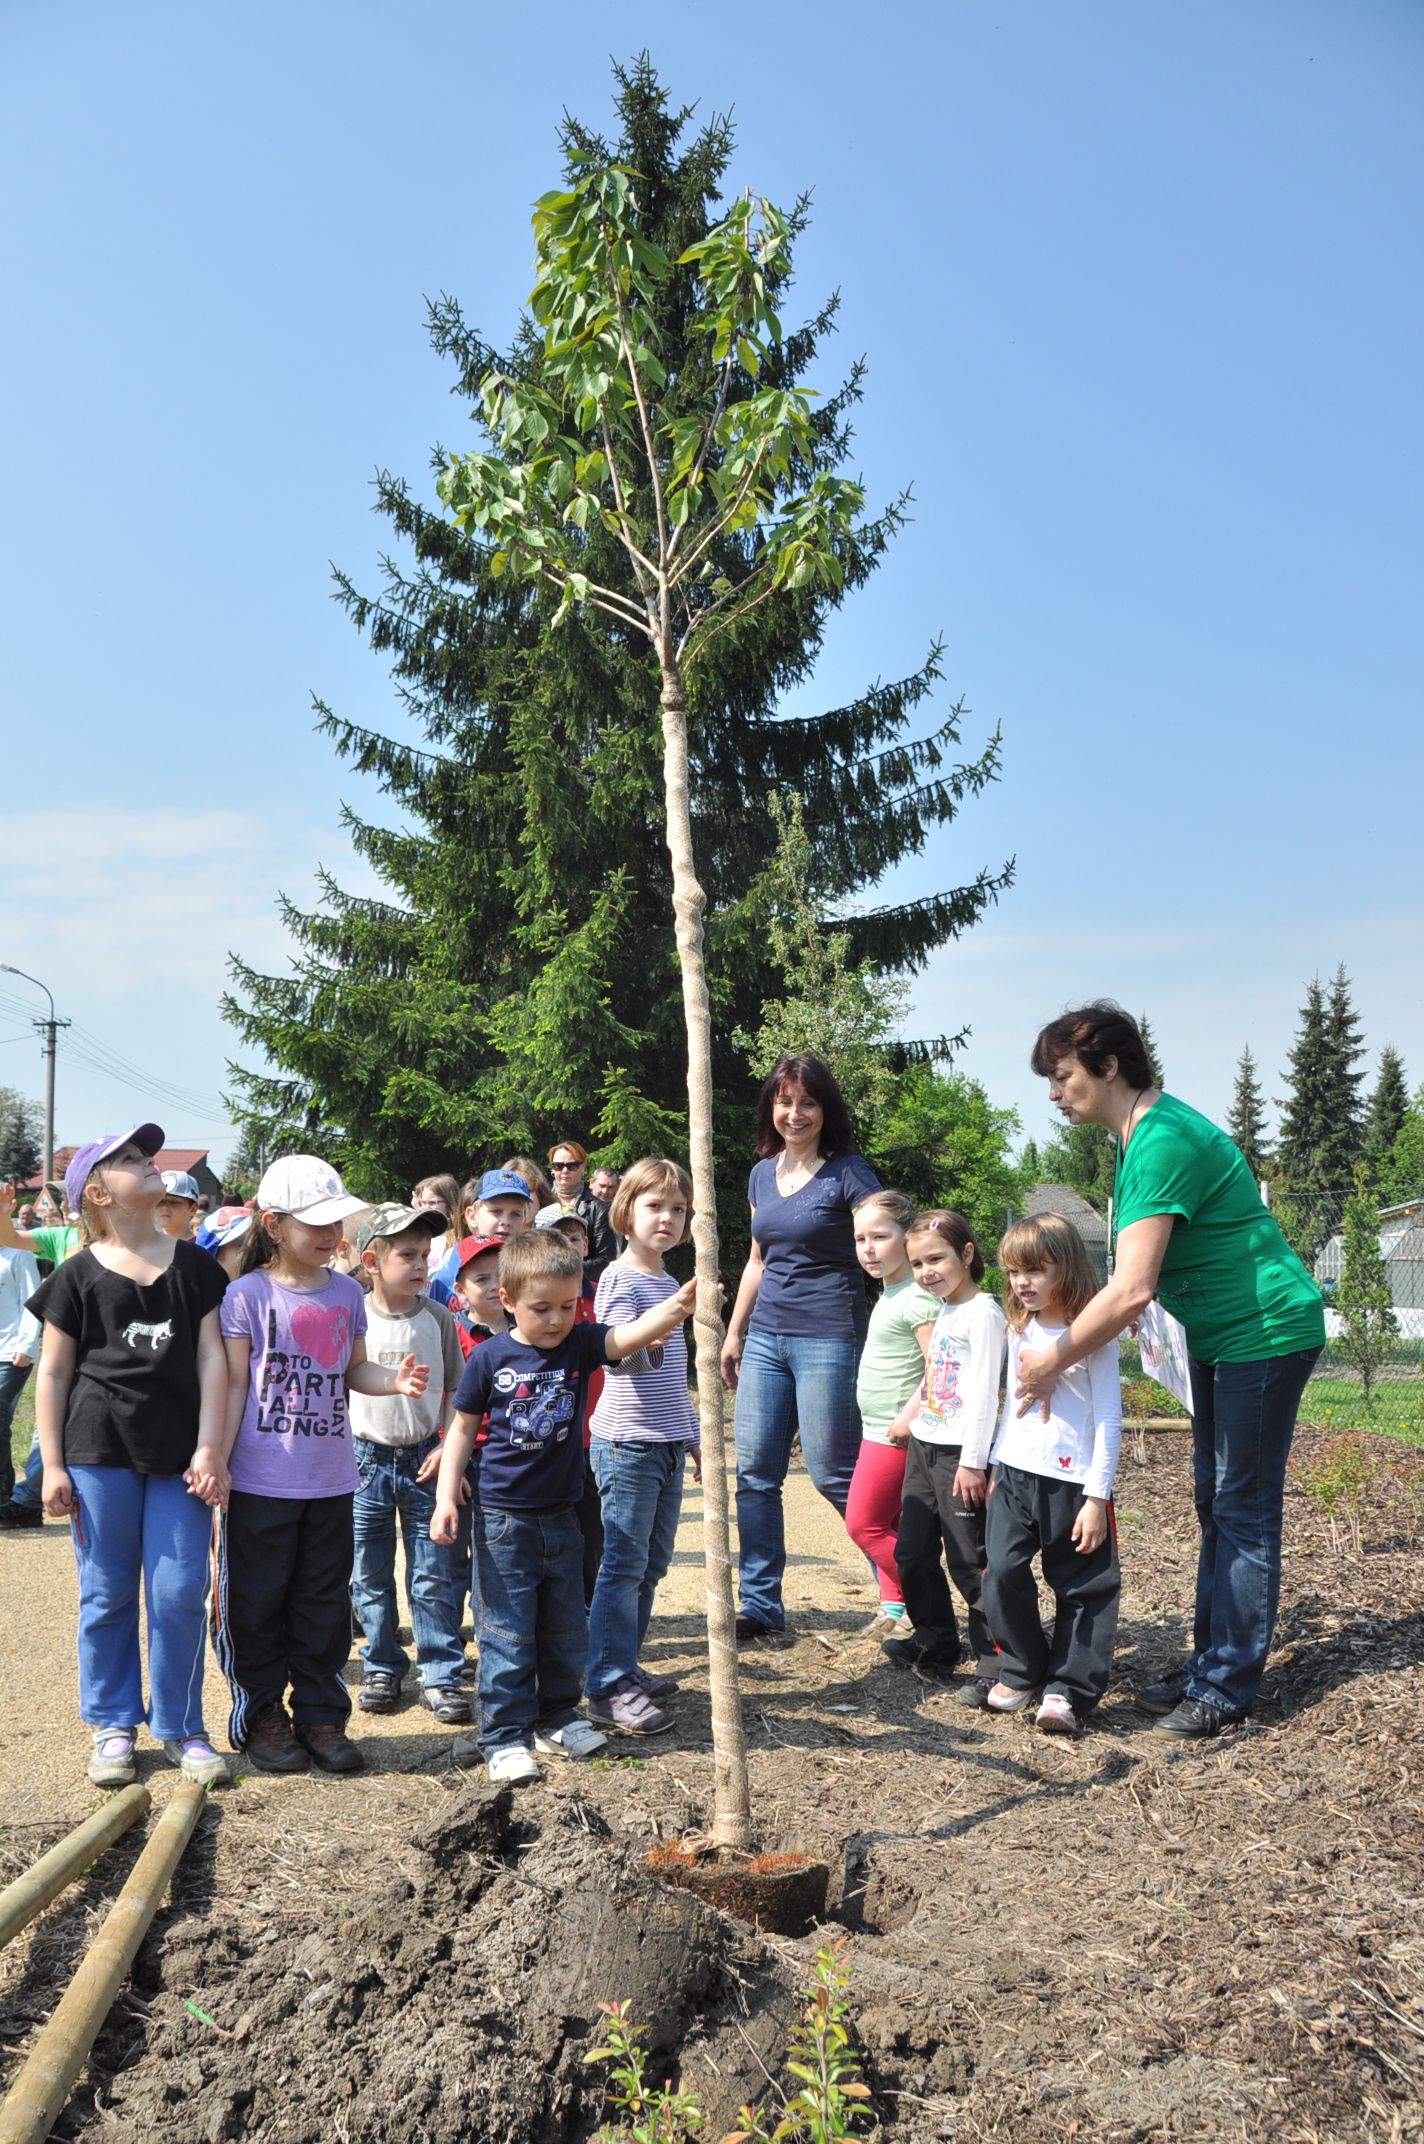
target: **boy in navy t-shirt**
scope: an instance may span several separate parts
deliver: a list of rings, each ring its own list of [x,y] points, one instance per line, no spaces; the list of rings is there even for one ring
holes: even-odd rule
[[[431,1533],[436,1541],[455,1542],[459,1523],[458,1487],[474,1458],[473,1536],[480,1707],[478,1746],[493,1779],[518,1783],[542,1777],[534,1752],[584,1759],[604,1746],[606,1737],[577,1717],[587,1646],[582,1540],[576,1514],[584,1476],[583,1424],[593,1372],[666,1338],[692,1311],[695,1282],[627,1324],[575,1323],[584,1268],[577,1248],[551,1229],[513,1237],[500,1253],[500,1299],[514,1320],[512,1331],[490,1338],[469,1356],[456,1395],[454,1416],[444,1440]]]

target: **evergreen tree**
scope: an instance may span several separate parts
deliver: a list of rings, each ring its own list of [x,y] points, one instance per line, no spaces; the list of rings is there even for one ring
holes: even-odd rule
[[[1365,1078],[1363,1033],[1350,996],[1349,979],[1341,963],[1332,981],[1327,1007],[1329,1070],[1332,1089],[1329,1114],[1327,1149],[1322,1165],[1329,1188],[1340,1189],[1350,1185],[1363,1155],[1365,1131],[1365,1109],[1361,1093]]]
[[[1384,1183],[1387,1160],[1406,1119],[1410,1105],[1403,1064],[1400,1055],[1392,1044],[1386,1044],[1381,1052],[1377,1080],[1369,1101],[1364,1128],[1363,1153],[1368,1179],[1373,1187]]]
[[[1139,1030],[1150,1070],[1153,1085],[1161,1089],[1165,1083],[1161,1062],[1147,1015],[1143,1014],[1138,1019]]]
[[[337,595],[374,650],[389,657],[416,741],[367,730],[318,703],[319,724],[344,759],[375,777],[403,817],[396,828],[347,813],[354,847],[385,883],[380,898],[350,896],[328,875],[318,910],[281,909],[296,946],[293,972],[268,976],[235,957],[226,1015],[268,1065],[234,1072],[241,1112],[268,1140],[329,1151],[361,1189],[383,1194],[420,1174],[575,1133],[615,1160],[686,1146],[686,1055],[664,823],[658,669],[627,621],[509,570],[479,529],[456,526],[383,471],[376,503],[411,556],[384,564],[384,587],[369,596],[339,573]],[[713,642],[688,681],[690,784],[706,924],[720,1149],[738,1182],[725,1207],[740,1222],[753,1074],[733,1031],[753,1028],[776,983],[754,892],[775,848],[775,827],[760,803],[780,788],[800,789],[827,905],[839,907],[949,828],[962,802],[998,776],[998,738],[958,765],[962,704],[921,725],[942,672],[938,645],[911,674],[822,714],[780,714],[781,695],[810,677],[830,615],[879,565],[903,517],[903,501],[856,525],[839,548],[840,584],[781,586]],[[693,133],[645,60],[617,74],[618,139],[611,149],[572,120],[563,139],[567,159],[610,156],[637,173],[641,236],[673,260],[709,237],[734,136],[724,117]],[[695,322],[694,275],[684,270],[658,286],[659,346],[673,416],[705,406],[725,371],[730,410],[770,385],[792,391],[812,369],[836,319],[834,298],[764,350],[760,375],[723,363]],[[975,921],[1012,877],[1009,865],[922,900],[876,906],[846,919],[850,959],[884,971],[914,966]],[[545,339],[527,323],[501,355],[443,298],[430,310],[431,337],[478,416],[489,375],[542,393]],[[860,364],[815,406],[803,465],[778,480],[783,496],[844,458],[864,378]],[[598,584],[625,570],[619,539],[601,512],[586,515],[587,579]],[[726,532],[709,552],[709,589],[756,556],[757,532]],[[769,304],[785,303],[804,202],[766,279]]]
[[[1371,1386],[1388,1357],[1391,1343],[1399,1333],[1380,1244],[1378,1204],[1366,1181],[1363,1162],[1356,1167],[1354,1189],[1344,1208],[1341,1276],[1331,1304],[1341,1317],[1340,1350],[1361,1379],[1363,1412],[1368,1413]]]
[[[1022,1187],[1031,1188],[1042,1180],[1042,1160],[1037,1142],[1031,1136],[1024,1145],[1017,1160]]]
[[[1064,1127],[1043,1147],[1041,1159],[1041,1181],[1066,1185],[1077,1192],[1105,1216],[1113,1190],[1115,1163],[1115,1147],[1112,1135],[1101,1126],[1083,1123]]]
[[[1236,1081],[1227,1129],[1258,1182],[1268,1174],[1271,1165],[1267,1143],[1263,1100],[1252,1053],[1248,1047],[1243,1049],[1238,1063]]]
[[[1317,977],[1310,983],[1300,1018],[1300,1028],[1288,1058],[1288,1094],[1280,1099],[1281,1117],[1276,1156],[1282,1179],[1295,1196],[1324,1188],[1332,1141],[1331,1113],[1336,1093],[1331,1072],[1331,1034],[1323,989]]]
[[[1410,1102],[1383,1167],[1381,1188],[1387,1203],[1399,1203],[1424,1197],[1424,1085],[1420,1086]]]

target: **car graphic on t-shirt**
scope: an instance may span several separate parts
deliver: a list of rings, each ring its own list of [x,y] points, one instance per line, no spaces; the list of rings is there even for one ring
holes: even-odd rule
[[[509,1442],[517,1450],[536,1449],[552,1441],[561,1442],[567,1436],[575,1411],[575,1393],[564,1380],[562,1372],[556,1372],[549,1378],[520,1379],[508,1402],[507,1419]]]

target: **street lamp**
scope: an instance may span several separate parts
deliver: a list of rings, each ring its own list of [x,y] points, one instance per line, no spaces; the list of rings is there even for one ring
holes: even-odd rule
[[[33,1022],[44,1038],[45,1086],[45,1113],[43,1175],[46,1182],[52,1179],[54,1172],[54,1108],[56,1041],[58,1027],[70,1025],[67,1020],[58,1020],[55,1015],[54,999],[47,985],[12,964],[0,962],[0,971],[14,974],[43,990],[49,1002],[49,1018]]]

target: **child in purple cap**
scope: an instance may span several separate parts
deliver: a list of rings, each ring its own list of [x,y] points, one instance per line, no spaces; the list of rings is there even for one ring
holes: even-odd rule
[[[217,1309],[227,1281],[213,1259],[157,1230],[154,1216],[165,1187],[152,1159],[164,1141],[158,1126],[148,1124],[80,1147],[65,1174],[66,1197],[79,1216],[81,1247],[42,1284],[28,1306],[44,1324],[36,1403],[46,1512],[70,1519],[79,1584],[80,1713],[94,1731],[87,1776],[98,1786],[132,1782],[137,1724],[145,1720],[185,1776],[209,1785],[228,1779],[227,1765],[206,1738],[201,1711],[210,1512],[221,1492],[215,1453],[221,1439],[227,1380]],[[139,1631],[140,1589],[147,1609],[148,1705],[143,1702]]]

